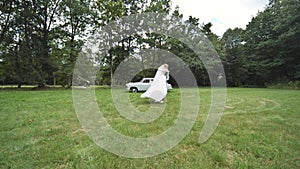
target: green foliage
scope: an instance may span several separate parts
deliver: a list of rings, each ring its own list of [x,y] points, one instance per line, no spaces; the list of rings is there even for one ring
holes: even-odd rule
[[[52,51],[53,57],[56,58],[56,71],[52,73],[59,79],[58,84],[65,86],[66,84],[69,88],[72,84],[72,78],[73,70],[78,54],[81,50],[81,47],[83,44],[82,38],[90,33],[89,31],[86,31],[86,29],[95,25],[94,18],[97,14],[92,9],[94,4],[89,0],[64,0],[59,5],[61,12],[61,18],[60,22],[63,23],[58,26],[56,30],[59,37],[53,44],[55,45]]]
[[[20,84],[25,83],[36,83],[40,88],[44,86],[49,76],[49,72],[53,71],[53,65],[51,65],[49,61],[50,57],[49,52],[50,48],[48,42],[49,42],[53,24],[54,24],[54,17],[57,12],[58,1],[21,1],[15,0],[10,2],[9,10],[5,10],[1,8],[1,12],[4,16],[8,16],[6,21],[3,27],[5,28],[2,33],[3,39],[0,45],[3,49],[4,62],[5,68],[9,70],[10,74],[7,75],[7,79],[11,79],[12,82],[16,82]],[[11,69],[10,66],[14,66]]]
[[[230,86],[242,86],[245,79],[245,74],[247,73],[247,69],[245,66],[246,62],[245,58],[242,53],[243,45],[243,38],[244,30],[240,28],[236,28],[234,29],[228,29],[223,35],[222,40],[221,38],[222,48],[222,52],[221,54],[219,53],[223,62],[224,67],[226,75],[227,85]]]
[[[88,36],[92,35],[94,31],[121,17],[144,12],[161,12],[183,18],[178,6],[172,12],[170,0],[88,0],[45,0],[35,1],[7,0],[0,3],[0,79],[3,84],[33,84],[42,87],[46,84],[58,84],[70,87],[72,83],[73,67],[80,51]],[[259,12],[251,21],[244,30],[239,28],[228,29],[221,38],[211,31],[213,25],[209,23],[200,23],[200,19],[190,15],[186,23],[193,25],[202,30],[203,34],[208,38],[222,59],[226,74],[228,86],[238,86],[249,85],[260,86],[282,82],[296,81],[300,79],[299,53],[300,31],[300,6],[299,0],[270,0],[264,11]],[[115,43],[114,47],[105,55],[98,58],[94,58],[101,68],[97,76],[97,84],[110,84],[110,79],[117,66],[126,58],[132,56],[135,52],[147,49],[159,49],[168,50],[183,59],[193,72],[199,85],[209,85],[209,80],[206,69],[195,53],[184,44],[174,38],[152,33],[144,33],[134,35]],[[156,62],[147,58],[143,58],[145,62]],[[177,31],[184,31],[189,28],[181,28]],[[147,75],[141,72],[141,76]]]
[[[299,21],[300,17],[299,11],[300,7],[298,0],[273,0],[275,1],[270,1],[270,3],[263,12],[258,13],[247,26],[244,39],[246,43],[244,49],[244,53],[247,58],[249,75],[247,82],[252,84],[255,78],[255,82],[262,85],[265,83],[270,83],[284,80],[285,79],[293,81],[299,79],[299,67],[297,63],[299,63],[299,47],[300,29]]]
[[[287,83],[285,82],[279,82],[271,84],[267,84],[265,85],[269,88],[282,89],[300,89],[300,81],[291,81]]]

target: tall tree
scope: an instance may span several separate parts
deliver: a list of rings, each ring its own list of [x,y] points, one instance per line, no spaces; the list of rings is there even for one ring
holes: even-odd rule
[[[33,16],[34,21],[36,21],[34,24],[35,32],[36,30],[39,41],[34,44],[38,44],[37,48],[35,51],[37,52],[36,57],[36,59],[39,64],[35,69],[37,73],[37,79],[38,87],[44,87],[47,79],[51,78],[53,70],[54,70],[53,65],[50,64],[50,48],[49,44],[51,35],[57,16],[59,12],[59,4],[62,0],[45,0],[37,1],[33,0],[31,5],[32,5],[31,11],[32,10],[35,12]]]
[[[49,43],[51,31],[54,23],[58,8],[59,0],[52,1],[48,0],[33,1],[25,1],[14,0],[1,3],[1,17],[5,17],[4,22],[1,21],[1,42],[1,48],[3,48],[5,59],[3,59],[7,69],[10,73],[9,78],[14,79],[14,82],[19,83],[19,88],[22,83],[27,83],[36,84],[40,87],[43,87],[48,79],[51,71],[53,71],[53,67],[49,62],[50,50]]]
[[[15,41],[14,35],[16,31],[15,32],[16,24],[15,18],[17,13],[18,2],[14,0],[10,1],[4,1],[0,3],[0,54],[1,74],[1,78],[2,82],[10,83],[13,78],[12,79],[13,69],[13,64],[9,61],[11,60],[10,55],[14,48],[13,45]],[[9,81],[7,80],[10,79]]]
[[[275,26],[273,29],[275,33],[274,39],[275,49],[279,50],[276,55],[278,60],[283,60],[283,64],[278,66],[277,70],[274,73],[278,75],[277,77],[280,81],[280,75],[291,81],[300,80],[300,64],[299,66],[300,60],[300,13],[299,14],[300,7],[300,0],[284,0],[280,1],[271,1],[270,4],[274,12],[280,11],[278,15],[275,19]]]
[[[245,62],[245,58],[242,52],[243,44],[243,36],[244,30],[240,28],[239,28],[232,29],[228,29],[223,35],[221,40],[223,53],[221,53],[221,56],[223,63],[226,75],[227,83],[227,85],[232,86],[241,86],[245,78],[246,74]]]
[[[56,40],[57,50],[64,51],[61,55],[58,55],[58,59],[59,63],[55,66],[59,69],[55,72],[56,76],[62,76],[61,79],[66,79],[62,81],[67,83],[68,87],[70,87],[72,83],[72,77],[74,65],[79,52],[81,51],[81,47],[83,43],[83,38],[92,31],[95,24],[95,20],[97,13],[93,9],[94,5],[93,1],[89,0],[65,0],[60,3],[60,12],[61,10],[60,21],[61,23],[56,30],[59,35],[60,42]],[[64,46],[61,50],[59,46]]]
[[[267,83],[271,83],[283,81],[295,80],[299,79],[299,67],[297,64],[299,61],[299,49],[300,29],[298,19],[299,21],[300,16],[298,11],[300,10],[299,0],[271,0],[269,4],[263,12],[258,13],[247,26],[245,33],[245,54],[247,57],[249,76],[248,83],[255,83],[259,85],[264,85]]]

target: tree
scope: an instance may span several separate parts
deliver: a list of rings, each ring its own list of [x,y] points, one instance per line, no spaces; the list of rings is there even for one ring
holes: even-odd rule
[[[145,0],[139,0],[129,1],[125,0],[121,1],[122,0],[117,0],[115,1],[98,1],[98,5],[101,15],[101,19],[102,21],[100,25],[103,26],[123,16],[135,14],[145,12],[162,12],[166,13],[170,12],[170,0],[153,0],[149,1]],[[106,67],[110,67],[102,70],[109,70],[110,78],[112,77],[113,73],[117,67],[124,59],[128,57],[134,53],[136,49],[142,50],[149,47],[152,48],[158,47],[162,47],[163,41],[163,35],[159,35],[150,33],[146,33],[148,34],[138,35],[138,34],[127,37],[118,42],[115,42],[114,47],[110,49],[106,55],[102,58],[101,62],[103,63],[102,66]],[[103,75],[107,75],[107,73],[102,73]]]
[[[17,4],[18,3],[14,0],[10,0],[12,1],[4,1],[0,3],[0,37],[0,45],[7,37],[7,33],[12,25],[12,18],[16,15],[15,11],[15,7]]]
[[[234,29],[228,29],[223,35],[221,40],[223,53],[221,55],[226,75],[227,85],[230,86],[241,86],[245,78],[246,74],[245,62],[245,58],[242,51],[243,45],[243,36],[244,30],[240,28],[236,28]]]
[[[19,83],[20,88],[22,83],[36,84],[40,87],[43,87],[48,79],[51,71],[53,71],[53,67],[49,61],[50,51],[49,42],[52,29],[60,0],[51,1],[47,0],[35,1],[22,1],[15,0],[11,1],[7,1],[2,4],[1,9],[2,17],[6,18],[4,22],[1,22],[1,28],[3,28],[1,32],[1,48],[3,48],[3,54],[4,58],[3,60],[5,67],[10,74],[6,76],[14,82]]]
[[[57,61],[55,65],[57,70],[53,73],[61,79],[62,85],[66,85],[70,87],[72,83],[72,77],[74,65],[79,52],[81,51],[81,47],[83,44],[83,38],[94,29],[90,29],[95,25],[96,12],[92,9],[93,5],[93,1],[87,0],[65,0],[60,3],[59,6],[61,12],[60,17],[60,24],[55,30],[58,36],[56,41],[54,41],[55,50],[59,50],[57,52],[53,52],[53,57],[56,57]],[[64,52],[58,52],[62,50]]]
[[[50,64],[50,48],[49,43],[52,32],[59,10],[59,5],[61,1],[62,0],[43,0],[39,1],[32,1],[32,6],[31,10],[33,10],[33,21],[35,21],[33,27],[34,27],[37,34],[38,41],[34,44],[38,44],[36,50],[35,48],[36,56],[36,60],[38,64],[35,68],[35,70],[37,73],[36,79],[38,84],[38,87],[44,87],[48,78],[51,77],[53,70],[54,70],[53,65]]]
[[[282,60],[283,64],[278,66],[278,70],[274,73],[277,74],[277,79],[281,79],[282,76],[290,81],[300,80],[300,67],[298,63],[300,63],[300,40],[300,14],[299,12],[300,8],[300,4],[299,0],[284,0],[280,1],[271,1],[270,4],[273,8],[273,12],[279,11],[279,13],[275,20],[276,25],[273,29],[275,33],[276,37],[274,35],[274,48],[280,51],[277,54],[277,60]]]
[[[247,58],[248,74],[248,83],[263,85],[267,83],[273,83],[299,79],[299,66],[295,63],[299,63],[299,35],[300,30],[298,21],[300,17],[299,12],[300,7],[298,1],[299,0],[271,0],[269,4],[263,12],[259,12],[257,16],[253,18],[251,22],[247,26],[245,33],[245,46],[244,51]]]

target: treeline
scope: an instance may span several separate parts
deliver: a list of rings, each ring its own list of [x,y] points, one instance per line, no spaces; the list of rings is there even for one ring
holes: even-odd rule
[[[19,84],[19,88],[23,84],[32,84],[42,87],[46,85],[60,85],[70,87],[72,83],[72,73],[76,59],[87,37],[92,35],[94,31],[121,17],[146,12],[160,12],[183,18],[179,8],[171,11],[171,0],[97,0],[5,0],[0,2],[0,84]],[[296,83],[300,78],[299,50],[300,46],[300,27],[299,0],[271,0],[264,11],[258,13],[247,26],[245,30],[238,28],[228,29],[221,38],[211,31],[211,23],[200,23],[199,19],[191,16],[186,22],[199,27],[203,33],[212,43],[218,52],[223,63],[228,86],[262,86],[279,83]],[[99,59],[100,67],[97,77],[96,83],[102,85],[110,84],[111,77],[116,68],[124,59],[133,54],[136,50],[149,49],[162,49],[170,51],[185,61],[194,74],[199,85],[209,85],[209,78],[205,68],[192,50],[178,40],[155,33],[147,33],[142,36],[138,35],[131,36],[118,42],[107,54]],[[137,76],[151,76],[154,70],[147,70]]]
[[[262,86],[280,84],[296,85],[300,87],[300,14],[300,0],[270,0],[269,4],[264,11],[258,13],[247,26],[245,30],[237,28],[232,30],[230,29],[226,31],[221,39],[221,44],[220,54],[224,62],[227,81],[230,86],[248,85],[253,86]]]

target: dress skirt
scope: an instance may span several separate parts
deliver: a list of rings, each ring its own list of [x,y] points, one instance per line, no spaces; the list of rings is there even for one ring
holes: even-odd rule
[[[157,71],[153,81],[150,86],[147,90],[146,92],[141,95],[141,98],[150,98],[156,101],[157,102],[161,101],[162,99],[166,97],[167,93],[167,90],[166,73],[168,73],[167,70],[163,69],[160,67]]]

